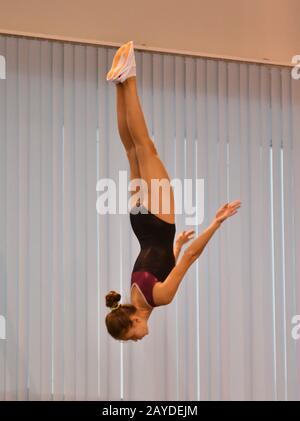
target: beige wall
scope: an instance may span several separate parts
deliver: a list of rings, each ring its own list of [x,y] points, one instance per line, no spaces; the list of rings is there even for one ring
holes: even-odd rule
[[[133,40],[137,48],[144,45],[150,49],[175,51],[179,52],[246,59],[290,64],[292,55],[300,54],[300,0],[186,0],[181,2],[174,0],[131,0],[125,1],[116,0],[112,2],[99,0],[0,0],[0,33],[12,32],[17,33],[38,34],[46,36],[71,39],[78,39],[112,45],[117,45],[129,40]]]

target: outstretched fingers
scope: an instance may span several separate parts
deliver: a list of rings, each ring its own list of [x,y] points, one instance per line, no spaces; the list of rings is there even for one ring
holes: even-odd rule
[[[231,207],[239,207],[241,206],[241,202],[240,200],[236,200],[229,203],[230,208]]]
[[[183,231],[184,235],[189,239],[190,239],[194,236],[195,230],[191,229],[189,230]]]
[[[232,216],[236,214],[238,210],[241,206],[241,202],[240,200],[236,200],[236,201],[231,202],[228,207],[229,207],[230,212],[230,216]]]

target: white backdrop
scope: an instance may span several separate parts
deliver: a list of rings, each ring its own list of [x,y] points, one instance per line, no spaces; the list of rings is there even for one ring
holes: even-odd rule
[[[210,223],[217,208],[228,200],[241,199],[243,205],[238,215],[224,223],[198,261],[188,272],[172,304],[154,310],[149,320],[150,333],[142,342],[120,344],[107,334],[104,319],[107,313],[104,296],[111,289],[122,292],[122,303],[129,300],[131,269],[140,247],[130,228],[128,215],[96,215],[96,181],[102,177],[118,179],[119,170],[130,170],[117,130],[115,88],[105,81],[116,49],[10,36],[0,36],[0,54],[6,57],[7,80],[0,80],[0,315],[5,316],[7,338],[0,341],[0,400],[60,400],[64,399],[101,400],[167,400],[300,399],[300,342],[291,337],[291,316],[300,313],[300,190],[297,184],[300,180],[300,82],[291,78],[290,69],[278,67],[136,51],[138,88],[150,133],[172,178],[203,178],[205,182],[205,220],[197,229],[198,234]],[[184,229],[184,215],[176,215],[177,233]]]

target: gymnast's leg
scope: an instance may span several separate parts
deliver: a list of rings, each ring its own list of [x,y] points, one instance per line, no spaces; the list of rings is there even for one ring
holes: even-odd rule
[[[136,178],[140,179],[141,177],[136,152],[135,145],[133,141],[129,130],[127,125],[126,114],[126,107],[124,95],[124,88],[122,84],[117,84],[116,87],[117,111],[118,129],[120,137],[126,152],[129,163],[130,169],[130,180],[136,179]],[[132,196],[136,191],[131,192]],[[139,188],[136,189],[139,191]]]
[[[169,223],[175,223],[174,210],[174,196],[168,173],[164,165],[159,156],[155,146],[149,135],[143,112],[140,103],[137,91],[136,76],[131,76],[123,82],[124,93],[124,97],[126,105],[126,112],[127,126],[130,132],[132,141],[134,142],[136,155],[138,161],[141,178],[147,183],[148,189],[148,194],[147,207],[149,211],[156,214],[156,216]],[[157,198],[151,194],[151,179],[165,179],[167,182],[168,213],[164,213],[162,201],[162,188]]]

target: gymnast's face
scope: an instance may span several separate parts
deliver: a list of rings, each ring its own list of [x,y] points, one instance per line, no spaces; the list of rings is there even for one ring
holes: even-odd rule
[[[144,319],[137,315],[135,315],[131,317],[133,324],[133,325],[126,334],[124,338],[124,340],[130,340],[137,341],[141,340],[144,336],[148,335],[149,331],[148,329],[147,320]]]

